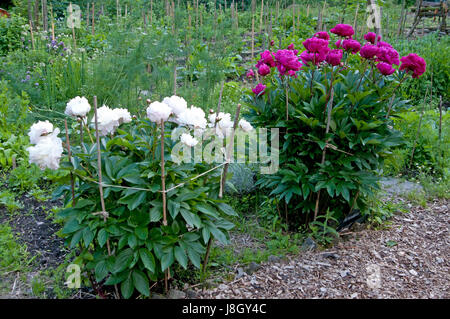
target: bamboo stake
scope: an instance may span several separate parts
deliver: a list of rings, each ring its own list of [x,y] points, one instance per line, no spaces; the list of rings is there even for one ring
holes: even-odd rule
[[[413,145],[410,162],[410,168],[412,165],[414,156],[417,140],[419,136],[421,127],[422,121],[425,111],[425,106],[426,98],[428,93],[428,89],[427,89],[425,94],[423,108],[422,106],[422,111],[420,117],[418,126],[415,138]]]
[[[51,23],[51,27],[52,41],[55,41],[55,30],[54,23],[53,14],[52,5],[50,8]]]
[[[331,88],[330,99],[330,101],[328,107],[327,123],[326,127],[325,136],[328,134],[330,127],[331,117],[331,113],[333,104],[334,92],[334,88]],[[314,216],[314,220],[316,220],[319,208],[320,195],[321,191],[319,189],[318,193],[315,206]],[[325,162],[327,146],[329,140],[327,138],[322,154],[321,164],[322,166]]]
[[[48,31],[48,15],[47,4],[47,0],[42,0],[42,11],[43,27],[44,31]]]
[[[440,96],[439,110],[440,114],[439,122],[438,139],[439,150],[440,156],[439,155],[441,161],[442,158],[441,142],[442,130],[442,105],[443,99],[442,101],[442,96]]]
[[[261,0],[261,8],[260,19],[260,23],[259,32],[263,31],[262,30],[263,17],[264,9],[264,0]]]
[[[29,22],[31,37],[32,45],[32,49],[35,50],[35,44],[33,32],[33,28],[31,20]]]
[[[86,21],[87,26],[89,29],[90,23],[90,4],[88,1],[87,6]]]
[[[68,152],[68,159],[70,163],[71,161],[71,149],[69,136],[68,131],[67,119],[65,119],[64,122],[65,122],[66,140],[66,144]],[[72,171],[70,173],[71,184],[72,200],[72,206],[74,206],[76,205],[75,200],[75,196],[74,179]]]
[[[150,3],[150,25],[152,25],[153,8],[153,0],[151,0]]]
[[[34,28],[38,29],[39,25],[39,5],[40,1],[39,0],[35,0],[34,7],[34,17],[35,21]]]
[[[174,59],[174,86],[173,91],[175,96],[177,93],[177,68],[176,59]]]
[[[254,56],[254,18],[252,14],[252,28],[251,33],[252,31],[251,38],[251,56],[253,62]]]
[[[102,210],[101,215],[103,215],[104,222],[106,222],[108,217],[108,213],[106,211],[103,194],[102,177],[101,154],[99,137],[98,124],[97,101],[97,96],[94,96],[94,111],[95,121],[96,137],[97,159],[98,172],[99,182],[99,189],[101,205]],[[111,256],[111,250],[109,237],[106,242],[108,254],[108,256]],[[117,298],[120,296],[117,285],[114,285]]]
[[[30,21],[32,21],[33,18],[32,15],[31,0],[28,0],[27,3],[28,19]]]
[[[95,33],[95,2],[93,2],[92,5],[92,25],[91,23],[92,27],[92,35],[96,34]]]

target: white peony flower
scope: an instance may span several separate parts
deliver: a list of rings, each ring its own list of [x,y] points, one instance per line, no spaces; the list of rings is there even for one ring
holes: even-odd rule
[[[191,134],[183,133],[181,136],[181,142],[190,147],[192,147],[198,144],[198,140],[190,135]]]
[[[47,120],[45,121],[40,121],[32,125],[28,134],[30,138],[30,143],[32,144],[36,144],[46,135],[52,132],[53,132],[53,124]]]
[[[253,130],[253,126],[247,121],[245,119],[241,119],[239,122],[239,127],[245,132],[249,132]]]
[[[112,110],[119,118],[119,124],[126,123],[130,123],[132,119],[130,112],[127,109],[123,108],[117,108]]]
[[[200,108],[193,106],[191,106],[191,107],[187,109],[178,116],[177,120],[180,125],[185,125],[190,126],[194,128],[202,128],[202,129],[206,128],[207,122],[204,111]]]
[[[91,107],[88,101],[85,97],[81,97],[77,96],[68,102],[66,107],[65,114],[75,117],[85,117],[89,112],[91,109]]]
[[[167,104],[159,102],[152,102],[147,109],[147,116],[151,121],[160,124],[162,120],[163,122],[167,121],[172,112],[172,110]]]
[[[63,152],[62,143],[61,139],[57,137],[60,131],[57,127],[52,134],[42,137],[39,141],[36,146],[29,147],[27,150],[29,153],[29,162],[37,164],[42,170],[49,168],[55,170],[59,168],[59,163]]]
[[[222,138],[230,136],[232,132],[233,128],[233,122],[231,119],[231,114],[227,113],[220,112],[216,118],[216,114],[210,114],[209,118],[211,122],[210,126],[213,127],[215,126],[216,130],[216,134],[219,138],[223,139]]]
[[[110,134],[113,134],[117,128],[120,124],[119,119],[120,121],[120,119],[117,113],[107,106],[103,104],[103,106],[97,109],[98,122],[98,126],[99,136],[106,136]],[[92,119],[92,123],[95,123],[95,115]]]
[[[187,109],[187,102],[181,97],[174,95],[170,97],[165,97],[162,102],[166,104],[171,108],[172,112],[175,116],[179,116],[182,113]]]

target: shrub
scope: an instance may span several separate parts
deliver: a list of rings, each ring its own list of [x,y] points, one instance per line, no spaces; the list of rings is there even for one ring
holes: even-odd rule
[[[353,209],[358,208],[364,211],[367,206],[367,199],[378,186],[378,173],[390,148],[402,144],[401,133],[392,128],[392,121],[389,116],[406,106],[406,102],[397,97],[390,102],[394,92],[408,76],[407,70],[395,71],[392,75],[386,76],[377,71],[376,66],[380,58],[367,60],[356,54],[349,53],[359,51],[359,44],[354,41],[343,42],[349,50],[336,49],[333,45],[330,52],[328,41],[315,38],[302,42],[308,50],[301,54],[303,65],[299,64],[296,50],[291,46],[290,50],[282,50],[270,54],[275,62],[266,55],[258,63],[272,64],[271,75],[263,78],[264,84],[259,84],[252,95],[248,95],[249,120],[258,127],[280,128],[280,170],[275,174],[261,176],[256,184],[269,192],[275,202],[280,203],[281,216],[297,227],[316,219],[321,215],[328,216],[320,226],[327,230],[329,221],[343,218]],[[348,26],[334,32],[346,32],[352,27]]]
[[[11,17],[7,18],[3,16],[0,16],[0,56],[5,55],[9,52],[23,47],[24,39],[21,33],[26,32],[27,28],[26,20],[20,16],[11,13]]]
[[[101,139],[101,165],[103,169],[102,187],[104,204],[99,196],[97,153],[96,144],[92,142],[71,146],[71,160],[61,162],[62,168],[69,171],[76,180],[72,191],[70,177],[62,179],[63,183],[54,193],[55,198],[65,194],[65,208],[57,214],[65,222],[61,232],[67,245],[72,249],[80,249],[75,262],[81,265],[99,283],[107,285],[120,285],[121,294],[126,298],[131,297],[136,289],[142,295],[149,296],[150,281],[158,282],[170,270],[171,277],[179,267],[188,268],[189,262],[198,269],[208,244],[215,238],[224,244],[228,243],[228,232],[234,225],[225,218],[236,214],[219,196],[221,170],[216,169],[209,172],[213,164],[179,163],[174,157],[179,146],[175,122],[168,122],[161,126],[155,116],[162,116],[167,108],[174,114],[176,109],[171,109],[163,103],[153,102],[147,110],[150,119],[131,118],[130,114],[124,109],[111,110],[105,106],[99,109],[99,134],[104,135]],[[50,123],[39,122],[32,126],[30,134],[36,136],[37,146],[29,148],[31,158],[42,167],[58,168],[60,154],[56,154],[62,142],[57,137],[58,129],[50,127]],[[90,108],[86,99],[77,98],[67,104],[66,115],[77,115],[81,123],[87,120],[86,115]],[[197,110],[183,117],[184,121],[196,121],[201,126],[207,123],[202,110]],[[53,143],[51,156],[40,154],[47,143]],[[172,120],[180,124],[184,113]],[[85,138],[91,135],[89,128],[84,127]],[[129,123],[123,130],[117,127],[124,122]],[[116,111],[121,112],[120,119],[114,117]],[[174,98],[170,103],[179,103],[180,99]],[[161,177],[164,173],[165,189]],[[163,151],[165,160],[160,159]],[[160,133],[163,126],[165,134]],[[45,130],[47,135],[40,134]]]

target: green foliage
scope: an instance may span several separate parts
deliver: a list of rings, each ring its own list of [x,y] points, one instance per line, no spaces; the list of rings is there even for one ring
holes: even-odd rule
[[[4,191],[0,191],[0,207],[3,206],[7,209],[8,212],[12,213],[22,208],[23,206],[20,202],[16,200],[16,198],[15,194],[7,190],[2,190]]]
[[[27,29],[27,25],[26,20],[22,17],[15,14],[11,14],[10,19],[0,15],[0,56],[4,55],[11,51],[24,47],[23,34]]]
[[[394,128],[402,132],[405,139],[406,143],[403,147],[394,151],[386,165],[386,171],[396,173],[409,171],[414,172],[426,172],[437,177],[444,175],[446,170],[450,168],[448,160],[450,153],[450,116],[447,111],[443,111],[441,139],[439,142],[439,112],[437,109],[425,111],[418,135],[418,129],[420,118],[420,106],[415,110],[411,110],[399,113],[394,119]],[[415,144],[415,147],[413,160],[411,165],[412,150]]]
[[[5,224],[0,224],[0,274],[3,278],[4,273],[14,272],[18,271],[19,272],[26,270],[27,266],[31,261],[29,258],[29,255],[27,251],[27,247],[16,242],[11,227]]]
[[[450,38],[445,36],[440,38],[435,32],[413,41],[407,40],[395,40],[391,43],[398,51],[401,57],[413,51],[424,58],[427,64],[427,71],[420,79],[420,81],[410,81],[405,83],[401,90],[404,98],[411,99],[420,102],[424,97],[428,89],[428,96],[430,96],[430,88],[432,83],[433,96],[437,99],[442,96],[444,101],[450,100],[450,92],[449,88],[450,74],[450,66],[448,62],[448,50],[450,46]]]

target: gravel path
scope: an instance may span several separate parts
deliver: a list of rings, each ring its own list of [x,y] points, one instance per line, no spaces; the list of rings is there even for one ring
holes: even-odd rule
[[[359,232],[349,232],[343,234],[342,239],[331,251],[313,251],[290,257],[284,261],[262,264],[260,268],[251,275],[245,275],[231,282],[221,284],[216,288],[204,291],[196,291],[198,298],[450,298],[450,241],[449,237],[450,215],[450,201],[441,200],[428,204],[427,208],[411,207],[409,213],[399,213],[392,218],[389,228],[382,230],[363,230]]]

